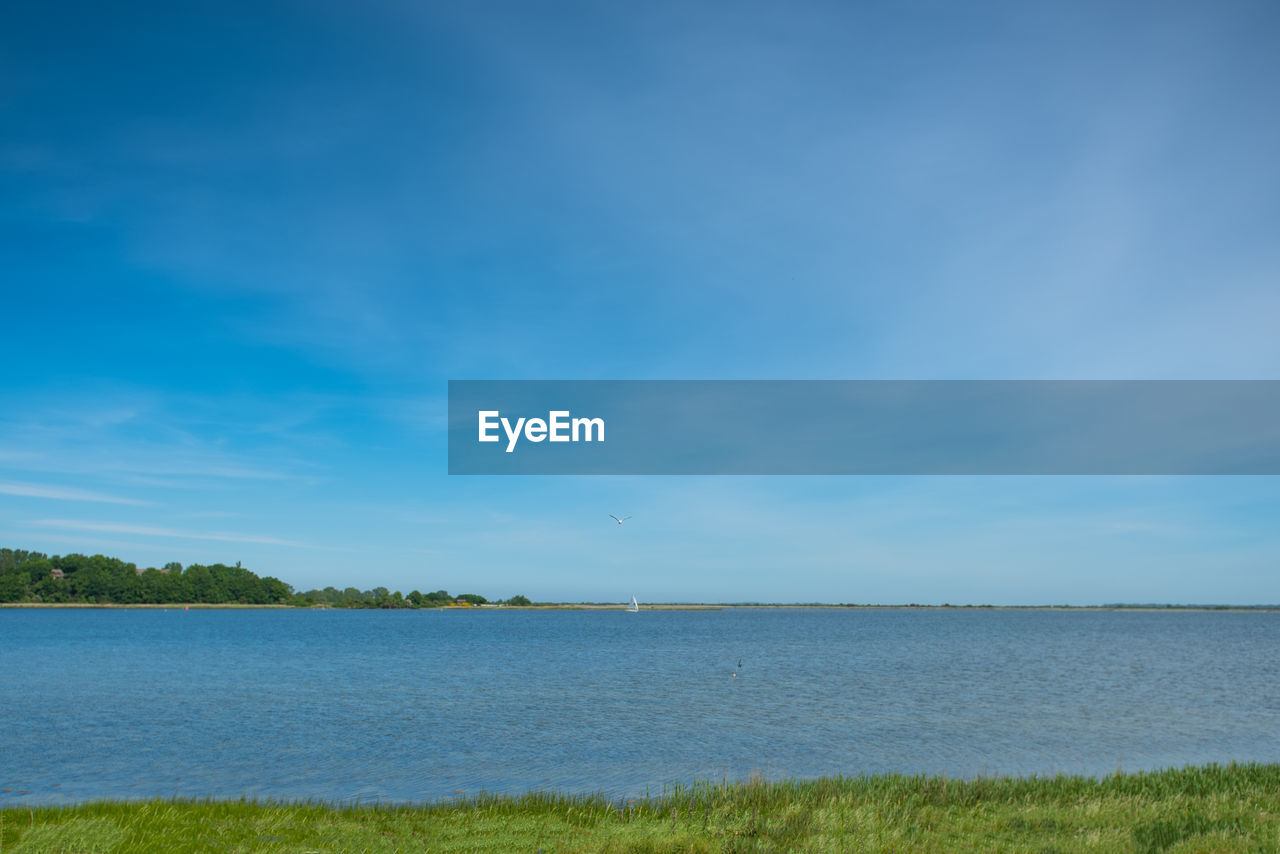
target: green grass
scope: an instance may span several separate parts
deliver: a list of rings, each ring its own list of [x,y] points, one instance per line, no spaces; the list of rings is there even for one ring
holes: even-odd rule
[[[497,852],[835,852],[1127,852],[1185,854],[1196,852],[1280,852],[1280,765],[1247,764],[1116,775],[1099,780],[1081,777],[952,779],[896,776],[706,785],[674,790],[659,798],[619,804],[606,799],[537,794],[514,797],[485,797],[428,806],[355,806],[209,801],[100,802],[68,807],[0,809],[0,854],[27,852]]]

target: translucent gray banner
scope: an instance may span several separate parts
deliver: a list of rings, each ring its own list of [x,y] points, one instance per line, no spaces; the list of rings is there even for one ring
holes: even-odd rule
[[[1280,381],[449,381],[449,474],[625,474],[629,475],[812,474],[987,474],[1010,475],[1078,474],[1280,474]]]

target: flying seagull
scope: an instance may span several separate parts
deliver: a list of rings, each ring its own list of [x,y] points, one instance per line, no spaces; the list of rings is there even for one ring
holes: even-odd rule
[[[631,516],[623,517],[621,518],[617,517],[612,514],[607,514],[616,521],[618,525],[622,525],[624,521],[625,521],[633,517]]]

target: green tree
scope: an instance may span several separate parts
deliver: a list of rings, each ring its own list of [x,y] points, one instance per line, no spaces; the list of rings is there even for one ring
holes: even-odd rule
[[[188,592],[192,601],[204,603],[220,603],[229,601],[226,591],[220,585],[220,579],[214,568],[198,564],[193,564],[184,571],[183,578],[189,583]]]
[[[294,592],[292,587],[279,579],[271,576],[265,576],[260,579],[265,603],[272,604],[285,602],[292,596]]]
[[[64,581],[47,576],[31,586],[32,600],[40,602],[61,603],[71,601]]]
[[[20,602],[25,600],[29,597],[28,584],[28,577],[25,573],[11,572],[0,573],[0,602]]]
[[[52,569],[61,567],[55,567],[54,560],[42,557],[25,561],[17,567],[17,571],[27,574],[29,584],[33,584],[50,575]]]
[[[19,566],[31,560],[48,559],[46,554],[18,549],[1,548],[0,553],[0,573]]]

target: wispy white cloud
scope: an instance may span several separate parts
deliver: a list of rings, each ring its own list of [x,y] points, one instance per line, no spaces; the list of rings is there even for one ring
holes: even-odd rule
[[[330,550],[328,548],[282,538],[231,532],[211,532],[191,531],[155,526],[67,519],[40,519],[31,521],[33,525],[58,529],[108,533],[228,542],[274,545],[296,548]]]
[[[297,482],[312,479],[317,466],[308,460],[334,444],[324,429],[313,429],[309,422],[345,401],[301,395],[284,402],[274,398],[211,398],[187,394],[165,394],[128,387],[102,392],[63,388],[59,394],[80,404],[76,408],[59,399],[31,399],[22,412],[0,415],[0,463],[13,470],[77,476],[100,476],[167,488],[204,487],[212,483],[251,481]]]
[[[80,489],[40,484],[8,481],[10,482],[0,482],[0,494],[56,500],[75,501],[148,506],[150,502]]]
[[[64,474],[133,477],[138,483],[147,484],[150,477],[158,485],[173,487],[186,485],[200,486],[202,480],[230,480],[283,481],[307,478],[251,460],[243,460],[213,452],[190,451],[158,445],[115,443],[113,455],[104,455],[72,442],[61,444],[49,443],[47,450],[11,459],[9,467],[25,471]]]

